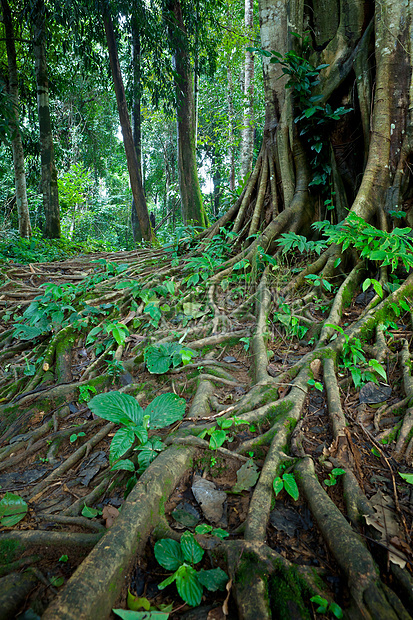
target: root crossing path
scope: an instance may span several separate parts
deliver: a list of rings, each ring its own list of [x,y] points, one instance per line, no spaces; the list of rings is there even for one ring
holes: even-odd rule
[[[262,618],[312,618],[320,607],[353,618],[411,618],[413,585],[410,539],[412,522],[413,390],[410,350],[412,331],[410,308],[412,276],[384,297],[360,289],[364,265],[358,263],[333,294],[309,282],[292,284],[295,271],[309,261],[297,252],[268,262],[258,255],[248,264],[234,265],[227,275],[225,236],[160,250],[88,256],[60,263],[7,266],[0,291],[1,332],[0,337],[0,478],[2,501],[0,544],[0,619],[28,609],[44,619],[107,618],[113,608],[127,608],[127,597],[142,596],[158,611],[168,604],[173,617],[183,616],[189,608],[180,598],[174,584],[159,591],[165,572],[152,555],[155,542],[166,538],[178,541],[188,531],[205,552],[202,569],[221,568],[227,575],[226,589],[202,592],[206,617]],[[150,413],[144,435],[118,435],[123,425],[94,405],[108,393],[122,408],[133,402]],[[170,424],[170,409],[162,413],[165,423],[151,421],[162,396],[179,404],[183,412]],[[217,498],[211,502],[198,489],[208,484]]]

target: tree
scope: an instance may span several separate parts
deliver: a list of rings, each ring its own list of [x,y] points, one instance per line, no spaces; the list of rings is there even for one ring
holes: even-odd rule
[[[57,172],[55,163],[54,148],[49,105],[49,87],[47,67],[45,41],[46,31],[46,7],[43,0],[37,0],[32,15],[35,65],[37,92],[37,103],[39,124],[41,155],[41,182],[43,198],[43,206],[45,218],[45,236],[52,239],[60,237],[60,216],[57,177]]]
[[[412,202],[412,5],[393,1],[342,0],[313,17],[314,7],[297,1],[260,0],[261,42],[265,73],[266,115],[262,148],[242,195],[216,224],[193,239],[188,235],[165,249],[101,257],[93,267],[84,259],[87,276],[79,283],[79,258],[72,265],[76,287],[40,289],[19,291],[12,278],[30,279],[30,267],[9,268],[1,292],[6,330],[0,336],[0,357],[13,367],[0,384],[0,429],[4,446],[0,455],[10,468],[44,447],[52,459],[66,429],[45,439],[44,417],[62,407],[55,420],[74,414],[67,404],[94,390],[101,392],[88,406],[101,420],[84,424],[91,437],[66,460],[26,493],[33,504],[58,476],[62,483],[67,468],[113,431],[112,421],[121,426],[112,439],[109,468],[86,498],[90,501],[113,488],[112,477],[123,468],[128,496],[117,521],[99,542],[80,534],[67,536],[68,543],[95,547],[44,612],[43,618],[110,616],[113,604],[125,589],[124,568],[146,557],[151,538],[178,538],[169,509],[188,494],[194,469],[210,479],[238,476],[227,503],[237,502],[230,538],[193,541],[191,532],[163,546],[172,573],[159,587],[174,583],[186,602],[202,599],[202,582],[217,587],[226,583],[212,583],[211,573],[182,563],[203,555],[197,544],[209,548],[208,564],[225,571],[240,618],[311,618],[320,613],[347,617],[374,620],[411,619],[413,577],[407,568],[412,517],[410,506],[413,448],[413,390],[412,357],[410,335],[413,292],[413,246],[410,227],[399,228]],[[62,522],[84,510],[84,495],[70,506],[65,484],[58,485],[57,506],[65,506]],[[81,338],[91,350],[83,351],[81,382],[66,379]],[[21,433],[40,411],[36,442]],[[202,500],[199,507],[213,524],[201,527],[205,537],[225,511],[224,495],[222,512],[207,516]],[[26,532],[6,531],[2,541],[33,540]],[[56,543],[56,533],[45,530],[33,542]],[[300,547],[300,537],[290,536],[304,527],[313,544]],[[30,294],[34,300],[18,321],[16,317]],[[67,283],[69,267],[66,262],[60,278]],[[377,467],[380,458],[380,480],[369,472]],[[176,424],[189,404],[185,424]],[[380,410],[363,406],[380,400]],[[48,384],[53,370],[58,386]],[[137,402],[151,402],[144,411]],[[59,276],[52,264],[53,282]],[[310,36],[304,29],[314,23]]]
[[[183,222],[204,227],[208,223],[203,205],[197,170],[196,153],[196,114],[193,87],[193,78],[191,68],[188,39],[183,17],[180,0],[168,0],[166,7],[170,40],[174,61],[175,71],[174,75],[176,104],[178,147],[178,164],[179,180],[182,208]]]
[[[1,4],[3,15],[3,22],[5,31],[8,67],[9,93],[11,97],[12,105],[11,134],[11,142],[13,157],[17,209],[18,213],[19,231],[20,236],[27,238],[31,236],[31,228],[26,187],[26,179],[23,147],[19,125],[19,106],[18,83],[18,75],[14,35],[14,31],[10,6],[7,0],[2,0]]]
[[[254,136],[254,126],[253,111],[254,105],[253,96],[254,58],[253,53],[251,49],[246,49],[245,53],[244,74],[244,107],[241,150],[241,177],[243,180],[252,169]],[[247,36],[251,37],[253,30],[253,0],[245,0],[245,15],[244,19],[245,29]]]
[[[119,115],[122,131],[133,197],[137,216],[139,223],[142,236],[145,240],[151,241],[152,237],[152,233],[149,219],[149,215],[143,190],[141,172],[134,143],[126,101],[125,92],[118,57],[114,30],[111,16],[106,12],[103,17],[109,53],[110,63],[115,89]]]

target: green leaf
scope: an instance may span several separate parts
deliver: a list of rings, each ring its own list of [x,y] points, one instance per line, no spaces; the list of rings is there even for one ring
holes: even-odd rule
[[[64,584],[65,580],[63,576],[53,576],[50,578],[50,582],[51,586],[56,587],[60,587]]]
[[[332,472],[331,470],[332,475],[336,477],[342,475],[343,475],[347,472],[343,469],[339,468],[333,468]]]
[[[259,477],[258,468],[252,460],[249,460],[240,467],[237,471],[237,482],[232,488],[232,492],[237,493],[247,490],[251,487],[255,485]]]
[[[180,346],[174,343],[165,343],[163,344],[158,344],[147,347],[144,354],[146,366],[149,372],[153,374],[163,374],[167,372],[172,364],[172,356]]]
[[[386,382],[387,380],[387,375],[385,370],[379,362],[375,359],[370,359],[369,362],[369,366],[373,368],[375,372],[377,372]]]
[[[204,550],[202,548],[196,540],[191,532],[185,531],[181,537],[180,543],[183,555],[185,560],[193,564],[200,562],[204,554]]]
[[[226,573],[220,568],[215,568],[217,569],[203,570],[199,571],[197,574],[199,582],[210,591],[224,590],[229,579]]]
[[[99,510],[89,507],[85,505],[81,512],[82,516],[83,516],[87,518],[94,518],[99,515]]]
[[[410,484],[413,484],[413,474],[401,473],[399,471],[399,474],[404,480]]]
[[[135,471],[135,467],[133,463],[130,459],[123,459],[114,464],[111,468],[111,471],[122,470],[134,472]]]
[[[110,461],[113,462],[120,458],[124,454],[131,448],[135,440],[135,435],[132,429],[126,428],[120,428],[115,434],[112,440],[110,447]]]
[[[27,503],[18,495],[7,491],[0,502],[0,526],[10,527],[18,523],[26,516],[28,509]]]
[[[331,602],[328,608],[329,611],[339,620],[341,620],[343,617],[343,612],[341,608],[338,604],[333,601],[334,602]]]
[[[127,604],[129,610],[137,611],[142,608],[147,611],[149,611],[151,605],[149,600],[145,597],[134,596],[128,589]]]
[[[196,571],[191,566],[183,565],[177,570],[176,584],[178,592],[182,599],[190,605],[196,607],[201,603],[203,589],[198,579]]]
[[[205,524],[200,524],[195,527],[195,531],[196,533],[201,535],[206,534],[208,534],[212,532],[213,528],[211,525]]]
[[[227,435],[226,431],[222,430],[214,430],[211,435],[209,446],[210,449],[215,449],[222,446],[223,444],[226,440]]]
[[[319,595],[315,595],[309,600],[319,606],[316,610],[317,613],[323,613],[323,614],[327,613],[328,605],[328,601],[324,598]]]
[[[284,487],[284,483],[281,477],[276,477],[273,482],[273,486],[275,493],[276,496],[281,492]]]
[[[176,579],[177,575],[177,571],[174,572],[174,573],[164,580],[159,584],[158,585],[158,589],[161,590],[162,590],[169,585],[173,583]]]
[[[283,474],[283,477],[284,487],[288,494],[296,501],[298,500],[299,494],[298,488],[293,474],[289,474],[285,473],[287,474]]]
[[[214,528],[212,532],[212,535],[222,540],[229,536],[229,533],[224,530],[225,529],[219,528]]]
[[[161,566],[167,570],[175,571],[183,564],[184,560],[180,544],[176,541],[172,539],[163,539],[156,542],[154,548],[154,552],[156,559]]]
[[[150,415],[150,428],[155,429],[163,428],[170,425],[183,418],[185,413],[186,401],[173,393],[166,393],[158,396],[149,404],[145,411],[145,415]]]
[[[131,396],[126,394],[122,394],[116,391],[103,393],[96,396],[91,399],[88,404],[91,411],[97,416],[109,421],[121,424],[128,424],[131,420],[137,425],[141,425],[143,418],[143,410],[135,399]]]

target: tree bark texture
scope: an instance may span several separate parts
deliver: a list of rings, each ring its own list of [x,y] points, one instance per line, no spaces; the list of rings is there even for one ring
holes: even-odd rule
[[[43,0],[39,0],[33,15],[34,45],[35,66],[37,90],[37,102],[39,122],[41,158],[43,205],[45,217],[45,237],[50,238],[60,238],[60,215],[57,176],[57,172],[55,164],[54,151],[49,102],[49,89],[45,43],[45,28],[46,10]]]
[[[141,142],[141,77],[140,64],[141,60],[140,55],[140,42],[139,27],[135,19],[132,22],[132,51],[133,73],[133,93],[132,116],[133,137],[136,154],[139,170],[142,171]],[[131,217],[133,236],[135,243],[142,241],[142,233],[140,228],[134,197],[132,203]]]
[[[13,116],[11,120],[11,127],[12,135],[11,142],[13,158],[16,196],[16,201],[18,213],[19,233],[21,237],[28,238],[31,236],[31,228],[26,186],[25,165],[23,148],[19,124],[19,106],[18,83],[18,76],[13,24],[10,6],[7,0],[1,0],[1,4],[3,13],[3,22],[5,31],[9,81],[9,93],[11,97],[13,106]]]
[[[169,0],[168,5],[171,23],[169,29],[170,42],[173,50],[175,70],[175,84],[177,119],[178,161],[179,182],[181,198],[183,219],[185,224],[191,224],[203,227],[207,225],[207,219],[203,204],[197,171],[195,130],[196,118],[193,85],[193,79],[190,62],[187,37],[181,7],[179,0]]]
[[[136,209],[137,216],[143,238],[149,242],[152,238],[152,234],[147,206],[142,184],[141,172],[136,152],[126,101],[125,93],[118,56],[115,36],[112,19],[109,14],[105,14],[103,18],[109,53],[111,70],[114,83],[120,122],[122,130],[124,145],[132,192]]]
[[[245,50],[244,77],[244,103],[243,122],[241,146],[241,177],[243,180],[252,169],[254,140],[254,112],[253,108],[254,76],[254,57],[251,51]],[[253,0],[245,0],[245,11],[244,24],[247,35],[252,37],[253,31]]]

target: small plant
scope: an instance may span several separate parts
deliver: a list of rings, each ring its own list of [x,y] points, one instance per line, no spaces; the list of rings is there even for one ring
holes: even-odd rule
[[[320,286],[324,287],[329,293],[332,289],[332,285],[328,281],[314,274],[310,274],[305,276],[305,279],[314,285],[320,287]]]
[[[69,558],[68,559],[68,555],[65,554],[61,556],[58,561],[64,563],[66,563],[67,562]]]
[[[160,450],[164,450],[164,445],[155,435],[148,439],[148,430],[153,429],[160,429],[170,425],[177,421],[182,419],[185,412],[185,400],[172,393],[161,394],[152,401],[144,411],[139,404],[132,396],[114,391],[95,396],[89,403],[89,407],[95,415],[104,419],[121,425],[120,429],[115,433],[110,446],[110,461],[113,465],[112,470],[120,470],[135,471],[135,466],[130,459],[119,460],[134,444],[137,439],[140,445],[136,448],[139,452],[138,461],[142,471],[154,460]]]
[[[327,600],[319,595],[315,595],[309,600],[319,606],[316,610],[316,613],[325,614],[330,612],[339,620],[343,617],[343,612],[340,606],[333,601],[329,604]]]
[[[332,486],[336,485],[337,481],[337,477],[346,473],[344,469],[338,468],[334,468],[329,474],[329,478],[324,480],[324,483],[328,486]]]
[[[204,587],[211,591],[224,590],[229,576],[220,568],[198,571],[193,567],[200,562],[204,555],[204,551],[197,541],[192,533],[187,531],[182,534],[180,543],[172,539],[164,539],[156,542],[154,549],[156,559],[161,566],[167,570],[175,572],[159,584],[158,588],[162,590],[175,581],[178,593],[185,602],[194,607],[200,604]]]
[[[86,385],[82,385],[80,386],[79,387],[79,402],[81,402],[88,403],[91,398],[92,398],[92,394],[96,395],[97,391],[95,387],[94,386]]]
[[[222,540],[230,535],[223,528],[213,528],[213,526],[206,524],[200,524],[195,527],[195,533],[202,535],[209,534],[218,538]]]
[[[315,379],[309,379],[307,382],[308,385],[312,387],[313,387],[319,391],[323,392],[323,384],[314,380]]]
[[[84,431],[79,433],[73,433],[69,438],[70,443],[72,443],[76,442],[78,438],[86,436],[85,435]]]
[[[244,343],[244,347],[245,351],[248,351],[250,347],[250,337],[243,337],[239,339],[239,341]]]
[[[198,353],[191,349],[183,346],[177,343],[162,343],[151,345],[145,349],[144,356],[145,361],[148,371],[153,374],[163,374],[167,372],[172,365],[173,369],[181,364],[185,365],[191,362],[192,357],[196,357]]]
[[[298,487],[293,473],[284,473],[281,478],[280,475],[274,479],[273,484],[274,491],[276,496],[284,489],[295,501],[298,499],[299,495]]]
[[[81,512],[81,514],[83,517],[91,519],[101,515],[103,511],[95,508],[89,507],[85,504]]]

